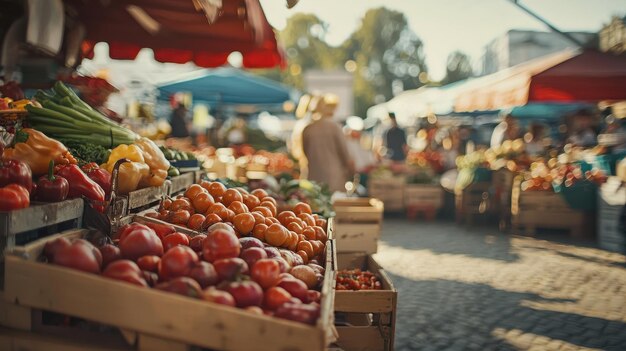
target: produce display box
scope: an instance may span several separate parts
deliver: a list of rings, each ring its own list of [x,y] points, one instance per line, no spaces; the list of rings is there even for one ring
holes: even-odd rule
[[[520,184],[521,179],[515,179],[513,186],[511,203],[511,217],[512,227],[514,231],[519,231],[523,226],[527,235],[534,235],[538,228],[569,230],[572,237],[581,237],[586,236],[589,232],[593,232],[592,219],[588,213],[570,208],[569,206],[560,194],[549,191],[521,191]]]
[[[335,274],[336,270],[334,242],[329,240],[326,250],[326,271],[322,291],[321,316],[316,325],[312,326],[271,317],[252,314],[246,311],[146,288],[37,261],[47,241],[63,236],[73,238],[84,236],[88,230],[74,230],[38,240],[22,247],[15,247],[5,259],[5,272],[4,299],[0,305],[0,324],[10,328],[36,332],[37,324],[33,317],[43,310],[83,319],[119,329],[127,343],[135,350],[189,350],[192,345],[219,350],[250,350],[261,346],[265,350],[323,350],[334,340],[333,319]],[[76,327],[52,327],[51,334],[63,335],[72,340],[80,333]]]
[[[393,178],[377,179],[368,179],[368,193],[371,198],[376,198],[384,203],[384,210],[390,212],[398,212],[404,210],[404,201],[405,177],[391,177]]]
[[[418,213],[423,213],[426,220],[434,220],[435,217],[438,211],[443,205],[443,188],[438,184],[407,184],[404,191],[404,204],[407,211],[407,217],[414,219],[416,218]]]
[[[478,215],[483,216],[489,214],[489,210],[491,209],[490,196],[491,182],[477,182],[472,184],[461,190],[455,189],[455,212],[456,222],[460,224],[464,222],[468,225],[473,225],[474,217]]]
[[[84,209],[84,201],[81,199],[72,199],[54,203],[32,203],[30,207],[23,209],[5,212],[0,212],[0,259],[2,258],[5,249],[10,249],[18,245],[24,244],[44,236],[59,232],[61,230],[74,228],[78,228],[82,225],[82,221]]]
[[[338,270],[359,268],[363,270],[368,270],[378,276],[381,280],[383,290],[367,290],[357,291],[335,290],[335,305],[336,319],[343,318],[349,325],[336,325],[339,338],[336,344],[346,350],[394,350],[395,325],[397,302],[397,291],[384,270],[370,255],[362,253],[337,253],[337,266]]]
[[[128,213],[136,213],[141,211],[156,204],[161,201],[162,197],[169,194],[169,190],[170,186],[167,180],[162,186],[158,186],[149,187],[137,190],[130,192],[125,196],[127,203],[127,207]]]
[[[625,229],[620,226],[620,217],[626,203],[626,187],[618,177],[609,177],[606,183],[601,186],[598,190],[598,203],[597,222],[598,244],[604,249],[622,253],[626,253],[626,236]]]
[[[384,206],[380,200],[372,198],[346,198],[334,200],[333,204],[335,213],[334,222],[334,234],[338,252],[343,252],[360,251],[370,253],[376,252],[383,218]]]

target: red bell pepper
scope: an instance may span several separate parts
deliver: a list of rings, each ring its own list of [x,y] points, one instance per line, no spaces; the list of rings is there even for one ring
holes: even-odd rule
[[[105,201],[105,193],[101,186],[92,180],[75,164],[57,166],[57,174],[67,180],[69,184],[69,189],[68,198],[76,198],[84,196],[88,199],[101,202]]]
[[[29,166],[25,163],[19,160],[7,159],[2,159],[0,162],[0,186],[5,186],[11,184],[19,184],[21,185],[30,192],[33,184],[32,179],[32,172]],[[0,156],[4,151],[4,146],[0,145]]]
[[[41,176],[37,184],[37,198],[43,201],[56,202],[65,200],[69,192],[69,184],[67,180],[60,176],[54,176],[53,172],[54,170],[54,162],[52,159],[50,162],[48,176]]]
[[[10,184],[0,189],[0,211],[10,211],[25,208],[30,205],[29,193],[27,189],[21,185],[17,184]]]
[[[96,163],[92,162],[84,165],[82,169],[87,175],[90,178],[99,185],[101,186],[107,196],[111,193],[111,185],[112,181],[111,174],[106,170],[99,167]]]

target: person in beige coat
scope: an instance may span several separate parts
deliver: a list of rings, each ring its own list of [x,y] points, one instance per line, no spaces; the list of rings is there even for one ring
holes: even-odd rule
[[[332,118],[338,102],[335,96],[326,95],[323,99],[320,99],[312,116],[312,123],[305,127],[302,136],[303,151],[308,162],[308,179],[321,183],[327,184],[331,192],[340,191],[345,191],[345,182],[351,177],[354,172],[354,164],[349,155],[344,135],[341,128]]]

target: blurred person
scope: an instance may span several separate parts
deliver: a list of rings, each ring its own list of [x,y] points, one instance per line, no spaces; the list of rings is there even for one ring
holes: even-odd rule
[[[597,137],[593,128],[594,120],[594,116],[592,112],[586,109],[584,109],[576,112],[573,118],[573,126],[572,131],[567,141],[575,146],[584,147],[589,147],[597,144]]]
[[[191,119],[189,115],[188,110],[182,102],[178,102],[175,108],[173,109],[170,122],[172,129],[170,136],[177,138],[186,138],[191,136]]]
[[[311,96],[307,95],[303,95],[300,100],[296,112],[296,116],[298,119],[294,125],[290,140],[290,146],[289,148],[292,155],[298,161],[301,171],[300,175],[303,179],[307,179],[307,160],[304,154],[303,148],[302,135],[304,128],[310,124],[312,120],[311,116],[321,98],[320,96],[316,95]]]
[[[226,133],[225,137],[229,145],[235,145],[233,146],[241,145],[245,143],[247,139],[246,134],[246,122],[241,118],[237,118],[233,123],[231,127]]]
[[[545,133],[545,128],[542,124],[538,123],[532,123],[529,128],[529,132],[524,135],[525,147],[526,151],[529,156],[538,156],[542,155],[545,151],[545,145],[544,141]]]
[[[502,122],[497,125],[493,130],[490,144],[491,148],[499,147],[504,141],[509,140],[513,140],[517,139],[521,137],[520,133],[520,129],[517,120],[511,114],[507,114]]]
[[[391,127],[385,132],[384,137],[384,145],[386,149],[385,157],[393,161],[404,161],[408,152],[408,148],[405,131],[398,126],[396,118],[395,113],[389,111],[388,115],[391,123]]]
[[[345,130],[346,143],[348,151],[350,156],[354,162],[354,167],[355,171],[361,173],[365,171],[368,167],[372,165],[375,161],[374,157],[371,151],[363,148],[361,142],[361,130],[353,129],[346,127]]]
[[[345,191],[345,182],[354,174],[354,163],[348,152],[347,145],[340,126],[332,120],[338,102],[336,96],[327,94],[317,102],[314,112],[311,114],[312,122],[303,129],[302,136],[302,149],[307,162],[306,167],[307,178],[314,181],[327,184],[331,192]]]

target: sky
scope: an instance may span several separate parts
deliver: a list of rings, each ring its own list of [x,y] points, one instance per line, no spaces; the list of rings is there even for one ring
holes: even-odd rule
[[[405,13],[411,28],[423,42],[427,65],[432,80],[441,80],[444,76],[447,55],[456,50],[464,52],[470,56],[475,66],[479,61],[485,47],[490,41],[512,29],[548,30],[543,24],[518,8],[508,0],[302,0],[292,9],[286,9],[285,0],[260,0],[269,21],[275,28],[280,30],[284,28],[288,17],[298,12],[311,13],[315,14],[329,25],[327,40],[331,45],[339,45],[356,29],[367,10],[383,6]],[[547,20],[562,31],[584,31],[597,32],[615,15],[622,16],[626,15],[626,0],[520,0],[519,2]]]

